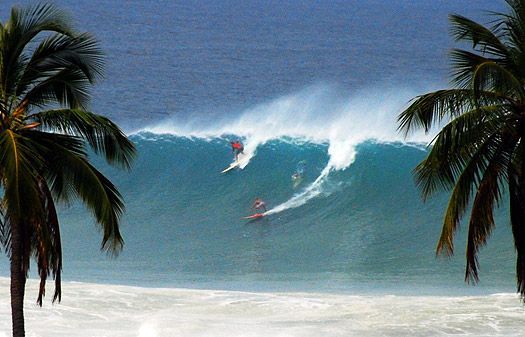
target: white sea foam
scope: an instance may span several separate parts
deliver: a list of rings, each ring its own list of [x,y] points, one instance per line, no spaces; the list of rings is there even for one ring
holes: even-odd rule
[[[514,294],[499,294],[484,296],[453,297],[435,296],[366,296],[311,293],[255,293],[209,290],[169,289],[156,289],[80,283],[64,283],[63,288],[63,300],[61,304],[50,305],[48,298],[41,309],[34,302],[38,285],[33,281],[28,283],[25,308],[27,337],[51,336],[60,337],[93,337],[222,336],[236,337],[283,336],[293,337],[298,336],[452,336],[522,336],[525,312],[518,296]],[[2,278],[0,282],[0,337],[9,336],[11,328],[8,279]]]
[[[307,202],[313,198],[319,196],[323,191],[323,184],[332,167],[328,166],[323,169],[320,175],[316,178],[314,182],[309,185],[301,192],[296,194],[288,200],[274,207],[266,212],[264,213],[267,215],[278,213],[288,209],[299,207],[303,205]]]
[[[209,138],[231,135],[236,135],[244,138],[246,159],[240,168],[244,168],[255,155],[258,146],[272,140],[288,137],[302,139],[310,142],[328,144],[329,161],[318,178],[301,192],[282,204],[273,208],[268,213],[277,213],[289,208],[298,207],[322,193],[325,180],[332,170],[343,170],[350,166],[355,160],[357,145],[365,141],[374,140],[381,142],[406,142],[426,143],[432,139],[433,134],[414,133],[407,140],[398,132],[396,118],[412,97],[419,94],[413,90],[409,90],[377,88],[370,90],[348,93],[329,85],[319,84],[305,89],[297,93],[284,96],[263,104],[257,105],[239,113],[231,113],[235,117],[209,121],[191,121],[183,124],[168,120],[156,125],[152,125],[141,130],[156,133],[190,137]]]

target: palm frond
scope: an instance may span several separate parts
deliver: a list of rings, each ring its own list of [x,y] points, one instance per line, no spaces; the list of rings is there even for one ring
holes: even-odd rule
[[[72,35],[71,21],[68,15],[53,4],[43,3],[20,9],[21,8],[13,7],[8,24],[9,28],[15,29],[20,36],[25,36],[28,42],[37,34],[44,31],[56,32],[66,35]]]
[[[525,20],[525,5],[519,0],[515,1],[511,0],[509,1],[505,1],[509,4],[510,10],[509,14],[503,13],[497,13],[497,15],[503,18],[503,29],[505,34],[508,40],[508,44],[521,53],[525,51],[524,49],[525,37],[525,27],[523,27],[523,23]]]
[[[26,274],[29,269],[29,262],[31,251],[31,247],[28,233],[31,233],[30,226],[34,221],[41,221],[42,210],[39,203],[39,196],[36,175],[37,168],[41,165],[43,158],[39,157],[33,150],[33,145],[30,140],[15,133],[9,130],[0,133],[0,168],[2,169],[5,207],[6,212],[3,220],[7,222],[11,233],[14,225],[18,227],[17,232],[24,234],[20,237],[22,246],[20,250],[21,254],[19,257],[22,264],[20,267]]]
[[[472,94],[471,90],[455,89],[449,90],[440,90],[416,97],[407,109],[404,110],[398,117],[398,129],[402,131],[406,136],[410,132],[416,129],[422,129],[428,133],[432,127],[446,118],[453,118],[473,109]]]
[[[493,142],[500,138],[495,137],[508,123],[506,115],[498,115],[496,106],[491,108],[475,109],[455,119],[444,127],[438,134],[428,155],[415,169],[416,182],[422,192],[422,197],[426,199],[439,189],[447,190],[453,188],[456,183],[457,179],[471,162],[480,156],[482,157],[473,162],[487,160],[485,156],[489,146],[494,146]],[[493,115],[489,115],[492,109]]]
[[[43,127],[60,132],[85,138],[96,153],[103,154],[108,163],[126,168],[129,168],[136,154],[135,146],[125,135],[116,124],[107,118],[90,112],[78,109],[64,109],[60,110],[49,110],[32,115],[29,118],[42,124]]]
[[[459,88],[466,89],[470,89],[472,85],[472,78],[475,71],[477,67],[481,64],[488,62],[496,62],[496,60],[492,58],[487,58],[471,52],[465,50],[457,49],[453,49],[450,53],[450,57],[452,68],[452,83],[456,85]]]
[[[24,72],[19,81],[17,81],[18,85],[16,92],[16,96],[20,96],[28,90],[33,84],[47,79],[50,74],[54,74],[65,68],[78,68],[89,82],[93,83],[95,79],[102,76],[103,66],[103,54],[95,38],[85,32],[84,34],[73,36],[55,34],[41,41],[39,45],[33,53],[31,59],[27,61]]]
[[[16,84],[23,73],[27,59],[27,58],[24,54],[17,59],[12,61],[9,71],[9,77],[5,77],[5,81],[3,84],[3,98],[2,100],[5,107],[4,111],[7,113],[13,109],[11,108],[17,104],[17,97],[15,91]]]
[[[119,222],[124,209],[122,197],[115,186],[101,173],[97,170],[83,157],[75,154],[57,144],[54,148],[57,154],[57,160],[48,163],[48,172],[52,179],[57,176],[63,176],[64,180],[70,182],[72,187],[83,202],[93,213],[103,232],[103,237],[101,249],[117,254],[122,247],[123,241],[119,229]]]
[[[35,143],[42,145],[38,148],[40,157],[46,158],[48,168],[56,167],[61,168],[62,163],[60,155],[62,151],[66,150],[74,155],[84,158],[88,158],[85,149],[85,142],[80,138],[75,136],[41,131],[32,129],[21,134],[30,139]],[[71,196],[75,194],[72,182],[63,175],[52,170],[45,173],[46,180],[49,184],[51,190],[56,199],[68,202]]]
[[[501,36],[496,35],[493,31],[461,15],[450,15],[449,18],[452,25],[451,33],[458,42],[462,40],[472,42],[472,48],[484,54],[488,54],[500,58],[507,58],[509,55],[506,45],[500,40]]]
[[[4,248],[4,249],[7,254],[9,250],[10,238],[10,229],[9,224],[6,217],[5,203],[3,199],[0,199],[0,243]],[[0,179],[1,181],[1,176]]]
[[[5,194],[6,206],[11,218],[18,220],[23,220],[28,211],[26,207],[39,200],[36,186],[35,175],[37,163],[41,163],[43,159],[34,152],[27,139],[9,130],[0,133],[0,166],[3,170]]]
[[[75,108],[86,108],[90,99],[89,89],[91,84],[82,71],[78,69],[74,64],[68,67],[48,74],[40,74],[48,76],[46,79],[36,84],[21,99],[21,101],[27,101],[29,106],[44,107],[50,104],[58,103],[64,106]]]
[[[499,133],[495,132],[482,144],[475,151],[465,165],[456,181],[449,200],[443,223],[442,230],[436,249],[436,254],[445,253],[452,256],[454,249],[453,239],[456,231],[469,203],[472,194],[480,185],[481,178],[486,171],[488,163],[493,159],[495,150],[499,144]]]
[[[34,229],[35,235],[35,241],[33,245],[37,261],[38,271],[40,278],[40,284],[39,293],[37,301],[38,305],[42,306],[42,300],[45,293],[45,284],[48,276],[52,273],[55,280],[55,293],[53,297],[53,302],[61,299],[61,281],[62,259],[61,240],[57,213],[51,193],[44,179],[39,178],[39,187],[42,207],[45,212],[45,222],[39,223],[35,223]]]
[[[5,24],[0,39],[2,42],[0,46],[1,61],[0,78],[0,82],[8,95],[15,92],[16,84],[20,71],[20,58],[30,41],[42,32],[53,32],[66,35],[73,35],[69,20],[63,11],[59,10],[56,6],[49,4],[40,4],[21,9],[14,7],[8,20]]]
[[[477,257],[479,249],[485,244],[495,225],[493,213],[495,207],[499,205],[503,191],[503,185],[508,179],[506,167],[508,166],[513,148],[514,140],[506,139],[496,153],[491,157],[483,176],[477,187],[476,195],[473,202],[469,225],[467,240],[466,257],[467,261],[465,275],[465,280],[477,283],[479,279],[478,274],[479,265]]]
[[[508,168],[510,218],[515,247],[517,255],[516,260],[516,268],[517,288],[523,300],[525,300],[525,145],[522,141],[517,147],[512,161]]]
[[[511,73],[503,67],[492,61],[488,61],[477,66],[473,75],[473,89],[476,105],[486,105],[486,92],[492,92],[508,98],[513,99],[513,103],[521,100],[525,98],[523,88],[519,80]]]

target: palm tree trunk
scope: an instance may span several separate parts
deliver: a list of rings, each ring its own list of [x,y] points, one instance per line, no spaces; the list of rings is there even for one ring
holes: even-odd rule
[[[12,326],[13,337],[25,337],[24,317],[23,306],[25,290],[26,274],[23,268],[23,241],[21,237],[21,226],[16,224],[11,224],[11,257],[10,261],[11,275],[11,282],[10,286],[11,296]]]
[[[511,224],[517,256],[516,266],[517,290],[521,295],[522,298],[525,302],[525,161],[520,160],[510,166],[509,175],[510,212]]]

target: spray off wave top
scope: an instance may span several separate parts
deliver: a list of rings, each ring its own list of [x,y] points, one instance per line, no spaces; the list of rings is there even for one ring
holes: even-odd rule
[[[297,93],[284,96],[263,104],[256,105],[239,113],[234,113],[215,121],[192,121],[184,123],[168,120],[141,130],[161,134],[171,134],[184,137],[213,138],[233,135],[243,138],[245,145],[245,158],[240,166],[241,169],[245,168],[256,154],[257,148],[271,140],[290,138],[297,141],[327,144],[328,162],[317,178],[309,185],[286,201],[269,210],[266,214],[279,213],[286,209],[299,207],[323,192],[323,185],[331,171],[347,169],[354,161],[356,156],[356,146],[368,140],[374,140],[380,142],[405,142],[404,136],[397,131],[396,117],[414,94],[407,91],[379,89],[357,92],[349,96],[342,94],[340,90],[328,85],[315,85],[307,88]],[[416,134],[409,139],[413,142],[427,142],[431,139],[430,135]]]
[[[363,142],[372,139],[381,142],[401,142],[406,141],[426,143],[431,139],[431,135],[415,134],[406,140],[397,130],[396,118],[401,110],[416,93],[405,90],[380,89],[366,90],[349,94],[328,85],[315,85],[307,88],[297,93],[284,96],[249,108],[239,113],[234,112],[217,120],[177,122],[173,120],[167,120],[140,130],[160,134],[171,134],[184,137],[213,138],[228,135],[235,135],[243,138],[245,142],[245,152],[252,158],[258,146],[271,140],[280,139],[284,137],[316,143],[327,143],[330,159],[328,165],[329,169],[346,169],[355,159],[355,146]]]

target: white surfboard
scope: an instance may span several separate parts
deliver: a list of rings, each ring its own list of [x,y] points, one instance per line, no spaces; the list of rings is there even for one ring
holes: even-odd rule
[[[240,164],[240,162],[238,161],[234,161],[236,162],[231,163],[228,167],[221,171],[221,173],[225,173],[239,166]]]
[[[239,154],[238,159],[230,164],[228,167],[221,171],[221,173],[225,173],[237,167],[244,168],[249,160],[252,157],[246,154]]]

